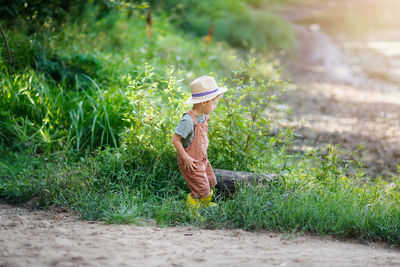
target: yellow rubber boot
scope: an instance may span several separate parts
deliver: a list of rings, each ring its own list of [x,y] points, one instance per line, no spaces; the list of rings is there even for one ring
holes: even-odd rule
[[[213,194],[213,190],[211,190],[210,194],[207,196],[203,198],[199,199],[199,201],[201,205],[201,207],[213,207],[217,205],[216,203],[212,202],[211,202]]]
[[[190,192],[187,196],[187,199],[186,204],[193,217],[196,217],[200,219],[201,221],[205,219],[199,214],[199,209],[201,205],[201,203],[196,199],[198,198],[194,198],[190,195],[192,194]]]
[[[189,209],[198,210],[200,206],[200,202],[196,199],[198,198],[194,198],[190,195],[192,194],[190,192],[187,196],[187,199],[186,204]]]
[[[196,216],[202,219],[202,217],[199,213],[199,211],[198,211],[200,207],[204,208],[217,206],[217,204],[211,201],[213,194],[213,190],[211,190],[210,194],[207,196],[200,199],[199,199],[192,197],[192,196],[190,192],[187,196],[186,204],[189,209],[192,213],[193,216]]]

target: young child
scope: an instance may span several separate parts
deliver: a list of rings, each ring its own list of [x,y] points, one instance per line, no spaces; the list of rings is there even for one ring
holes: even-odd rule
[[[172,142],[177,151],[178,165],[181,172],[191,192],[187,197],[187,206],[191,208],[196,208],[216,205],[211,202],[213,191],[210,189],[217,184],[215,175],[209,162],[207,156],[207,148],[209,142],[207,136],[209,114],[214,110],[219,99],[227,89],[223,87],[219,87],[214,79],[209,76],[202,76],[193,81],[190,86],[192,95],[185,103],[193,104],[193,108],[184,114],[176,129],[172,138]]]

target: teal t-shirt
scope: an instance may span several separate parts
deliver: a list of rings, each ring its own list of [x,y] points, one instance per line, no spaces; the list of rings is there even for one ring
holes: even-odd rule
[[[184,148],[185,148],[189,147],[192,142],[193,142],[195,130],[195,127],[193,118],[188,114],[184,114],[181,120],[175,130],[175,134],[181,136],[181,142]],[[196,117],[198,123],[200,122],[204,122],[205,118],[204,113],[201,115]]]

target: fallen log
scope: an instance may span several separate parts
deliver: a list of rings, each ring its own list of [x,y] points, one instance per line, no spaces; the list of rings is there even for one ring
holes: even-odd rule
[[[237,171],[224,170],[220,169],[213,169],[216,176],[217,182],[216,188],[218,192],[223,194],[230,193],[235,193],[235,185],[240,184],[245,184],[249,185],[254,183],[259,184],[263,184],[270,183],[277,180],[278,176],[277,174],[273,174],[261,173],[260,174],[256,173]]]

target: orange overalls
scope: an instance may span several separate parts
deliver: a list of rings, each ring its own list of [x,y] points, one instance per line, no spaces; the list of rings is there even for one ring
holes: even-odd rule
[[[207,150],[209,142],[207,137],[208,127],[208,122],[209,118],[208,115],[205,115],[206,120],[204,122],[198,123],[196,118],[192,110],[186,112],[193,118],[195,126],[195,132],[193,141],[189,147],[185,148],[185,150],[190,157],[200,162],[195,162],[196,167],[193,171],[185,169],[183,160],[178,153],[178,165],[181,172],[183,176],[186,181],[188,186],[191,191],[193,197],[197,197],[198,199],[206,197],[211,193],[210,188],[214,187],[217,184],[216,177],[208,160],[207,155]]]

